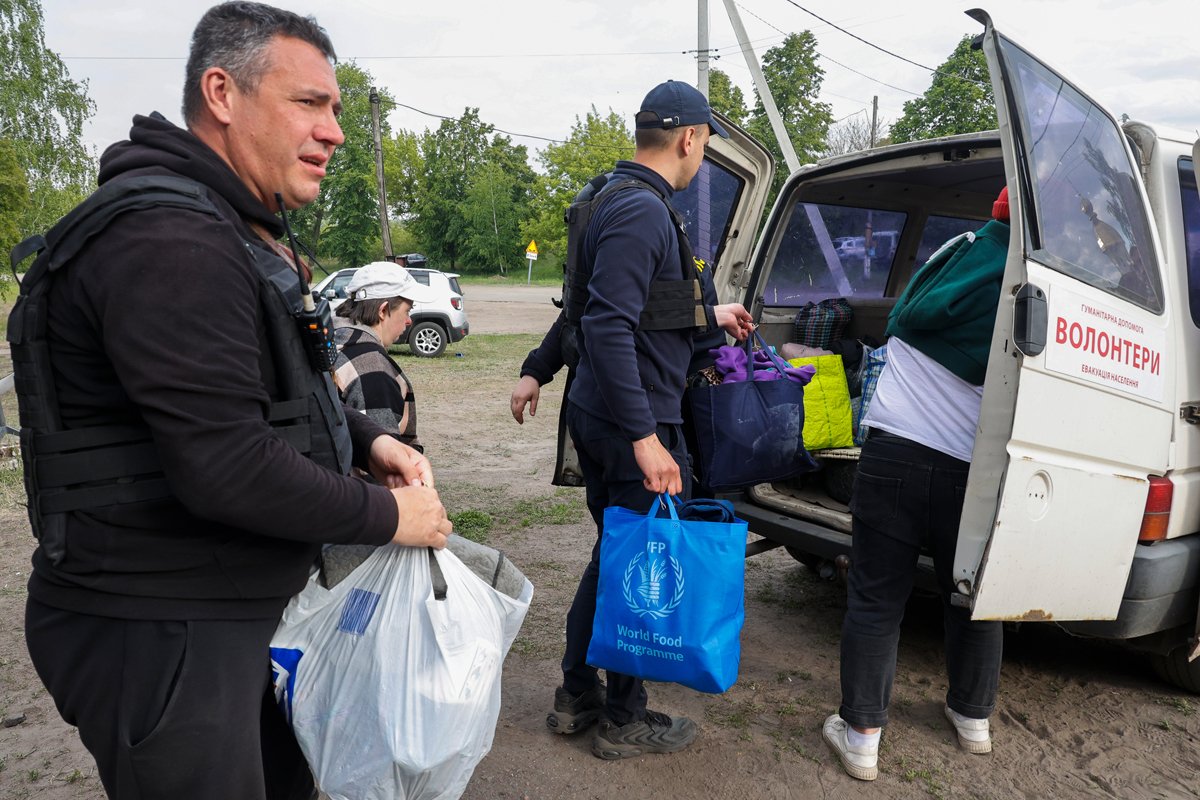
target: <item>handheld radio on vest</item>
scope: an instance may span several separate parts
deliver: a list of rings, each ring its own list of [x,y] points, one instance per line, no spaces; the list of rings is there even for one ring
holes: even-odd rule
[[[329,372],[333,370],[338,355],[332,333],[333,324],[328,302],[323,298],[319,305],[315,302],[309,287],[305,279],[295,238],[287,217],[285,206],[281,194],[277,192],[275,196],[292,252],[303,305],[296,317],[302,339],[311,364],[318,371]]]

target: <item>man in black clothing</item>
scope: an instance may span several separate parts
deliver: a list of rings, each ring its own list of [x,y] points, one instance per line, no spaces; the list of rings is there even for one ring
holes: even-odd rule
[[[283,232],[274,196],[292,210],[315,200],[333,150],[343,141],[331,42],[315,20],[256,3],[229,3],[209,9],[195,30],[186,72],[183,131],[157,115],[135,118],[129,140],[110,147],[101,158],[100,186],[144,176],[182,177],[199,185],[212,213],[162,205],[120,214],[55,274],[49,291],[47,335],[62,423],[68,431],[120,424],[146,430],[167,489],[160,498],[67,511],[61,541],[51,550],[44,535],[34,555],[25,627],[31,658],[65,720],[77,726],[111,798],[308,798],[312,781],[270,693],[268,642],[289,598],[302,588],[323,542],[444,547],[450,528],[426,459],[359,413],[344,414],[329,378],[307,362],[291,313],[290,278],[273,285],[266,276],[295,275],[296,266],[276,240]],[[298,446],[272,426],[281,414],[306,435]],[[352,446],[353,464],[374,474],[381,486],[347,476]]]
[[[699,170],[710,131],[724,136],[703,95],[687,84],[668,80],[648,93],[636,118],[636,151],[633,161],[619,161],[613,171],[612,186],[634,179],[644,185],[619,190],[595,208],[581,248],[590,276],[580,327],[579,362],[568,398],[567,423],[580,458],[589,509],[597,526],[597,540],[568,616],[563,685],[557,689],[547,724],[553,731],[570,734],[585,730],[604,715],[593,743],[593,753],[605,760],[679,751],[695,739],[696,727],[691,720],[648,710],[641,679],[609,672],[606,690],[586,658],[595,610],[604,507],[616,505],[644,512],[659,494],[689,495],[688,457],[681,429],[681,400],[699,318],[707,329],[721,327],[742,341],[752,329],[752,318],[740,304],[710,305],[701,300],[695,312],[678,325],[647,324],[646,312],[654,301],[655,283],[697,278],[688,240],[666,204],[674,191],[684,189]],[[513,408],[516,417],[519,399],[514,393]]]

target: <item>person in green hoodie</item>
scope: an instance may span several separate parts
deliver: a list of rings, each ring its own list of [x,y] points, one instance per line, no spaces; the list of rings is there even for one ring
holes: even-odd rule
[[[970,620],[970,610],[950,604],[955,591],[952,576],[958,532],[1009,241],[1007,186],[993,204],[992,221],[947,243],[915,274],[888,317],[888,359],[863,422],[871,430],[862,450],[851,504],[853,548],[841,645],[841,703],[839,711],[826,719],[822,734],[852,778],[875,780],[881,731],[886,724],[904,607],[912,588],[917,561],[923,545],[932,553],[943,610],[948,687],[944,712],[965,752],[980,754],[992,751],[988,718],[994,709],[1002,655],[1002,623]]]

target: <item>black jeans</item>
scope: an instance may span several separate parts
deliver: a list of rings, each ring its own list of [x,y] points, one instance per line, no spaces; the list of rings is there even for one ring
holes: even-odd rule
[[[923,543],[931,550],[942,603],[948,680],[947,706],[968,718],[986,718],[994,711],[1002,654],[1002,623],[970,620],[970,609],[950,605],[953,566],[969,464],[904,438],[873,431],[862,449],[851,505],[853,517],[853,552],[848,584],[848,598],[841,643],[842,704],[838,713],[850,724],[863,729],[886,726],[904,606],[911,592],[918,557]]]
[[[247,800],[311,798],[313,780],[298,746],[270,691],[269,642],[279,620],[128,620],[85,615],[53,608],[29,599],[26,610],[26,637],[32,662],[65,721],[78,727],[80,738],[95,759],[107,795],[114,800],[216,800],[220,798]]]
[[[590,561],[583,574],[575,597],[567,616],[565,653],[562,661],[563,687],[575,696],[594,687],[598,681],[597,669],[587,664],[586,657],[591,638],[595,614],[604,509],[609,506],[619,506],[642,513],[649,509],[657,496],[644,488],[644,477],[636,462],[631,444],[619,427],[569,404],[567,410],[567,423],[577,450],[585,483],[588,508],[596,524],[597,534]],[[647,697],[641,679],[608,671],[607,676],[607,715],[617,726],[645,717]],[[686,500],[690,495],[690,475],[687,453],[679,425],[658,425],[657,436],[679,465],[684,487],[681,499]]]

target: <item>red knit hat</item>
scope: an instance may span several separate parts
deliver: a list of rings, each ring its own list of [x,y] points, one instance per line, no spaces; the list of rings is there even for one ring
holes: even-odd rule
[[[996,201],[994,202],[992,210],[992,217],[999,221],[1008,222],[1010,217],[1007,185],[1001,191]]]

